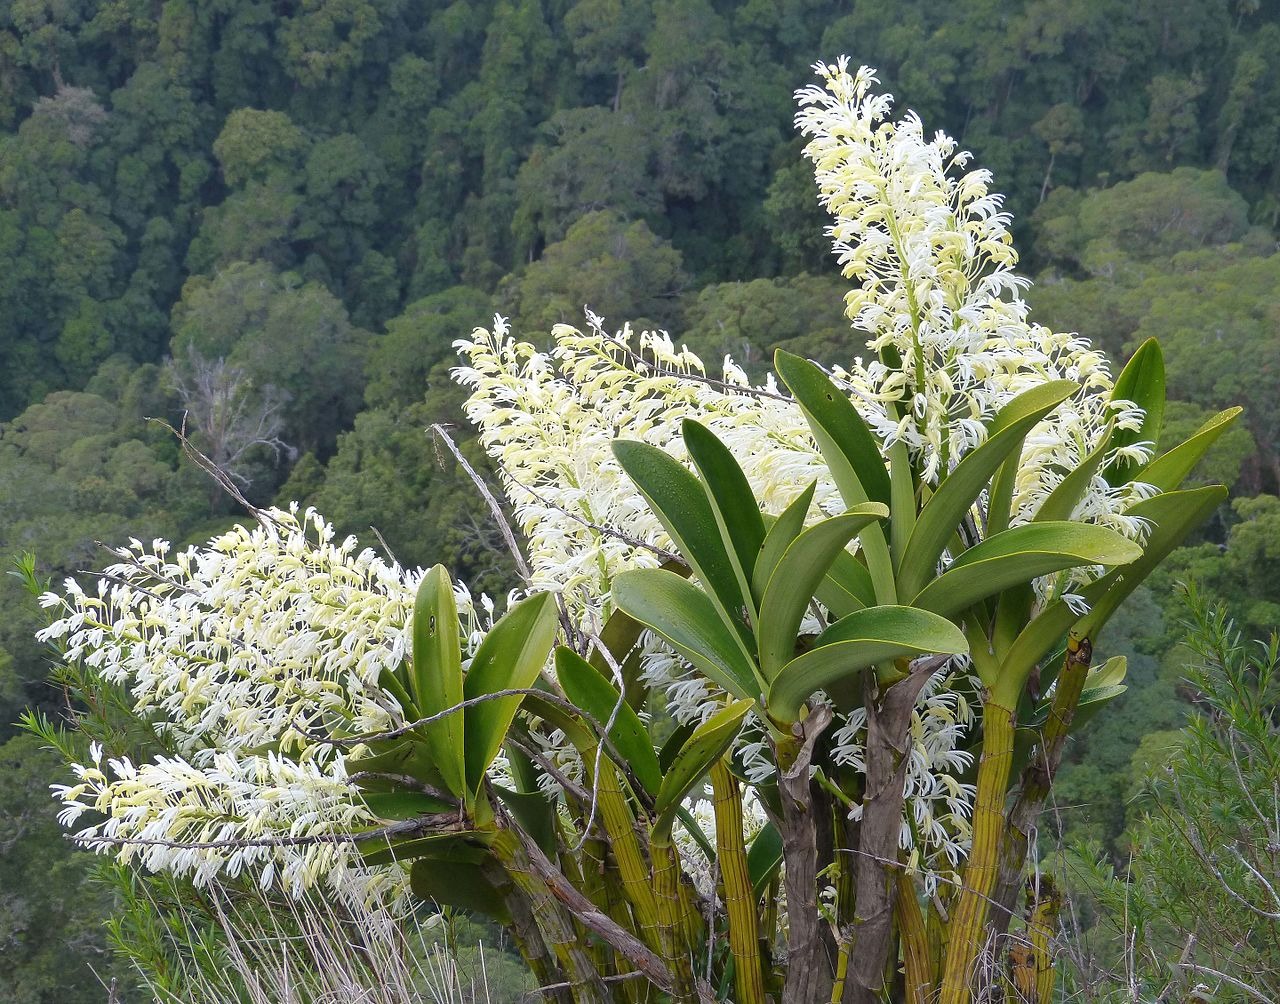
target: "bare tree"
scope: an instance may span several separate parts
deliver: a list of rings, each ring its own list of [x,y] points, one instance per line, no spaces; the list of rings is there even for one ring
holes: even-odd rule
[[[183,358],[168,360],[166,372],[185,410],[184,426],[197,438],[204,453],[218,471],[241,487],[247,487],[253,482],[248,472],[253,459],[269,452],[277,463],[282,455],[291,461],[298,451],[280,437],[283,426],[281,411],[288,397],[272,384],[258,385],[239,367],[222,358],[208,359],[190,345]],[[211,508],[215,508],[223,496],[221,488],[214,484],[210,498]]]

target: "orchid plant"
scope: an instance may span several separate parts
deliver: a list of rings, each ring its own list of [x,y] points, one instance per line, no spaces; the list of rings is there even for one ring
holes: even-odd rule
[[[1037,866],[1028,844],[1068,734],[1123,690],[1123,660],[1092,664],[1099,633],[1122,601],[1226,497],[1224,488],[1180,486],[1236,413],[1222,412],[1184,443],[1155,458],[1165,396],[1160,347],[1146,343],[1116,377],[1086,341],[1030,322],[1001,198],[944,133],[928,138],[916,115],[895,118],[871,71],[839,61],[798,94],[799,114],[839,262],[850,281],[849,320],[869,336],[865,354],[830,367],[781,352],[762,386],[728,360],[716,374],[664,333],[557,326],[550,352],[514,338],[501,318],[458,344],[467,406],[524,540],[524,579],[501,616],[438,568],[412,573],[344,541],[315,513],[281,510],[175,556],[164,542],[126,547],[90,593],[73,583],[43,599],[56,616],[44,633],[96,708],[108,697],[150,730],[152,755],[142,764],[90,715],[91,754],[55,792],[84,845],[198,882],[243,872],[298,893],[318,886],[394,914],[416,898],[486,914],[508,927],[549,1000],[965,1003],[975,996],[1048,1001],[1052,989],[1051,904],[1017,900]]]

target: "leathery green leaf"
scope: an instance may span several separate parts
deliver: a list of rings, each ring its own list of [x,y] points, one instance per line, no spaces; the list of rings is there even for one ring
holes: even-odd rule
[[[804,529],[805,520],[812,503],[816,489],[816,483],[811,483],[805,489],[769,526],[754,567],[752,586],[753,595],[757,603],[763,600],[765,591],[774,570],[785,552]]]
[[[522,600],[511,608],[488,633],[475,653],[465,678],[464,693],[468,699],[505,690],[530,688],[547,661],[559,627],[557,606],[553,594],[539,593]],[[465,710],[467,743],[466,756],[466,776],[470,793],[478,790],[486,771],[499,751],[522,700],[520,695],[480,702]]]
[[[818,600],[837,618],[876,603],[874,585],[869,572],[859,559],[845,550],[836,555],[835,560],[815,594]]]
[[[697,782],[705,776],[712,765],[728,750],[741,727],[744,718],[754,705],[752,700],[738,700],[721,709],[696,728],[675,757],[663,779],[654,806],[653,834],[659,839],[669,838],[672,825],[685,797]]]
[[[447,570],[438,564],[426,573],[416,595],[413,628],[413,662],[410,680],[416,705],[425,717],[439,714],[462,703],[464,690],[460,651],[459,623],[453,589]],[[450,792],[463,799],[467,795],[463,712],[459,711],[420,728],[436,768]]]
[[[913,599],[912,605],[950,617],[980,601],[1013,586],[1031,582],[1037,577],[1068,568],[1089,565],[1113,566],[1127,564],[1138,559],[1142,553],[1141,546],[1108,528],[1081,523],[1056,521],[1026,524],[1000,533],[963,552],[942,575],[936,578]]]
[[[709,595],[750,654],[754,654],[754,635],[743,619],[747,606],[707,492],[694,474],[660,449],[637,441],[615,440],[611,446],[615,457],[639,490],[672,539],[681,555],[692,567],[697,578],[707,587]]]
[[[747,852],[747,866],[754,893],[758,897],[763,895],[768,884],[778,873],[782,862],[783,848],[781,835],[771,822],[767,821],[754,838]]]
[[[1142,442],[1153,444],[1159,439],[1166,399],[1165,370],[1161,348],[1156,338],[1148,338],[1137,350],[1116,379],[1111,396],[1112,401],[1129,401],[1140,407],[1145,414],[1138,430],[1115,429],[1107,446],[1112,449]],[[1132,460],[1120,460],[1108,466],[1103,475],[1109,484],[1116,486],[1135,480],[1146,465]]]
[[[648,731],[636,712],[620,696],[619,691],[589,663],[572,650],[563,647],[556,649],[555,662],[557,678],[568,699],[604,726],[613,720],[608,735],[617,756],[625,760],[636,778],[650,794],[656,794],[661,782],[661,769]]]
[[[1145,580],[1152,570],[1225,500],[1228,491],[1221,486],[1206,486],[1201,488],[1163,493],[1138,503],[1128,513],[1150,521],[1151,526],[1140,558],[1077,590],[1077,594],[1091,609],[1081,617],[1066,601],[1058,600],[1049,604],[1020,632],[1003,661],[1001,688],[1011,694],[1020,693],[1028,674],[1041,659],[1059,645],[1064,633],[1071,629],[1080,637],[1093,639],[1125,598]]]
[[[1168,493],[1178,488],[1213,444],[1234,422],[1243,411],[1240,407],[1232,407],[1213,416],[1185,441],[1149,463],[1141,473],[1140,480]]]
[[[775,368],[802,410],[846,505],[851,508],[868,501],[889,505],[891,492],[890,480],[878,442],[849,399],[816,364],[799,356],[778,349],[775,353]]]
[[[757,698],[762,689],[753,663],[741,646],[735,633],[726,623],[707,593],[675,573],[660,568],[625,571],[613,580],[612,595],[614,602],[632,618],[652,629],[717,685],[736,697]]]
[[[755,563],[765,536],[765,528],[760,509],[750,485],[732,453],[708,428],[687,418],[682,424],[682,434],[687,450],[705,484],[717,525],[738,579],[740,593],[753,609],[754,603],[750,584]]]
[[[969,651],[966,639],[960,629],[940,615],[913,607],[890,605],[866,608],[840,619],[820,635],[812,649],[788,663],[772,682],[765,704],[772,718],[780,722],[795,721],[804,702],[813,694],[881,662],[907,657],[935,654],[961,654]]]
[[[939,557],[959,525],[1005,460],[1016,456],[1028,432],[1056,407],[1079,389],[1074,381],[1053,381],[1030,389],[1017,396],[991,420],[986,441],[963,457],[924,506],[901,560],[898,571],[899,594],[905,597],[917,594],[933,575]]]
[[[770,579],[760,606],[757,632],[761,670],[766,680],[771,680],[794,655],[797,634],[805,611],[838,554],[867,524],[889,516],[888,508],[881,503],[866,503],[837,516],[827,518],[801,532],[779,560]]]

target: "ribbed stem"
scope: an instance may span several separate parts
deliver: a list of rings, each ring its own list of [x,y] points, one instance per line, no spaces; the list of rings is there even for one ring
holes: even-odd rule
[[[1030,835],[1049,792],[1053,777],[1060,763],[1066,741],[1092,661],[1092,644],[1089,638],[1069,638],[1063,666],[1057,678],[1049,714],[1036,749],[1022,773],[1018,795],[1008,815],[1007,831],[1001,849],[999,871],[993,898],[998,907],[993,926],[998,934],[1006,931],[1021,890]]]
[[[997,872],[1008,782],[1012,761],[1015,728],[1013,710],[987,699],[983,709],[983,740],[973,818],[973,838],[962,887],[951,922],[949,943],[941,983],[940,1004],[967,1004],[971,998],[973,972],[977,957],[983,947],[988,907]]]
[[[658,912],[661,919],[661,930],[663,947],[662,956],[673,976],[674,984],[672,995],[673,1004],[692,1004],[696,999],[689,950],[685,937],[685,923],[680,895],[680,867],[675,849],[670,842],[656,839],[650,844],[654,865],[653,883]]]
[[[928,940],[924,918],[912,880],[905,870],[899,870],[897,876],[898,892],[896,904],[904,967],[907,1004],[926,1004],[932,980]]]
[[[631,907],[641,938],[650,949],[661,954],[662,948],[659,913],[654,893],[652,870],[646,860],[635,828],[633,815],[623,794],[617,768],[609,761],[603,758],[597,781],[597,802],[600,817],[606,832],[621,881],[623,893]]]
[[[576,932],[570,915],[551,893],[542,877],[536,871],[518,837],[509,830],[498,830],[490,847],[515,884],[528,898],[537,927],[571,983],[574,1001],[583,1004],[606,1004],[609,995],[600,973]]]
[[[737,1004],[765,1004],[765,994],[759,949],[759,932],[756,899],[749,874],[743,832],[743,819],[740,787],[723,760],[712,766],[713,803],[715,816],[717,861],[725,893],[725,902],[728,919],[730,949],[734,962],[734,975]]]

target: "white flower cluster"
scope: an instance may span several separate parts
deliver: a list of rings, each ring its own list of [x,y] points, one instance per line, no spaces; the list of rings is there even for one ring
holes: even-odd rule
[[[613,576],[628,568],[657,566],[661,558],[640,544],[671,548],[665,531],[613,457],[610,444],[619,437],[642,440],[684,459],[680,425],[688,417],[703,422],[732,447],[765,508],[779,512],[812,481],[819,478],[819,505],[840,506],[798,408],[781,397],[772,382],[761,389],[771,396],[756,395],[740,369],[727,359],[718,385],[706,382],[703,362],[685,348],[676,349],[667,334],[651,332],[606,334],[601,319],[589,313],[587,333],[560,324],[552,332],[556,345],[549,354],[512,337],[503,318],[496,318],[493,332],[477,328],[469,340],[455,342],[466,363],[454,370],[455,380],[473,390],[464,407],[497,467],[527,543],[534,588],[559,591],[576,622],[589,633],[598,631],[609,613],[608,597]]]
[[[336,542],[333,528],[312,510],[267,510],[253,527],[238,526],[200,546],[172,554],[168,541],[130,542],[89,593],[69,578],[62,593],[45,593],[41,604],[62,614],[37,636],[60,646],[67,662],[75,661],[129,693],[135,714],[151,722],[174,754],[140,766],[122,758],[74,766],[80,784],[56,787],[68,826],[87,809],[106,817],[78,836],[162,841],[155,844],[91,843],[97,849],[206,881],[220,868],[232,874],[258,866],[265,884],[277,876],[296,892],[325,875],[333,885],[340,875],[374,889],[391,879],[359,870],[358,856],[350,842],[275,847],[245,846],[178,848],[165,843],[254,841],[276,836],[315,838],[376,825],[345,778],[344,751],[324,738],[381,731],[403,722],[400,706],[378,683],[381,673],[398,667],[409,651],[412,608],[421,572],[410,573],[358,546],[354,538]],[[484,625],[468,593],[457,587],[463,637],[478,638]]]
[[[820,63],[813,67],[824,81],[798,91],[797,127],[811,139],[803,152],[813,163],[822,203],[835,220],[829,230],[844,275],[858,283],[846,298],[846,312],[856,327],[870,334],[871,362],[856,361],[835,373],[848,384],[861,413],[887,446],[903,440],[919,459],[926,480],[935,481],[984,438],[984,422],[1016,395],[1036,385],[1061,378],[1076,381],[1083,389],[1032,431],[1019,460],[1012,523],[1029,520],[1043,498],[1099,444],[1111,422],[1128,429],[1140,428],[1141,412],[1109,401],[1112,384],[1105,358],[1077,335],[1057,333],[1030,321],[1022,293],[1031,283],[1013,271],[1017,263],[1001,195],[990,192],[991,173],[981,169],[964,171],[971,156],[942,131],[927,139],[920,118],[911,111],[891,122],[892,96],[871,92],[875,71],[865,66],[851,75],[845,57],[832,66]],[[1097,476],[1076,514],[1137,537],[1142,527],[1124,512],[1141,488],[1115,490]],[[1127,447],[1125,453],[1146,458],[1152,443]]]
[[[72,827],[86,811],[106,818],[75,833],[77,842],[102,853],[114,853],[122,863],[137,862],[150,869],[189,877],[198,885],[251,872],[264,890],[277,882],[296,897],[323,881],[332,892],[386,909],[398,902],[407,890],[406,874],[398,868],[364,868],[344,835],[374,827],[378,821],[352,793],[341,757],[322,762],[297,762],[280,754],[254,755],[218,751],[198,765],[183,757],[158,757],[151,763],[136,765],[127,758],[111,758],[104,769],[101,746],[93,745],[90,765],[73,765],[78,784],[53,786],[54,795],[64,803],[58,819]],[[335,840],[295,845],[277,843],[281,838],[314,841],[317,837]]]

